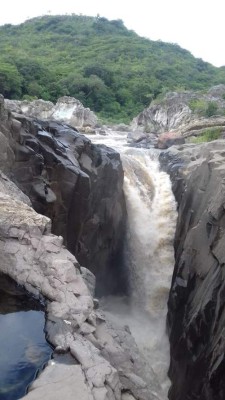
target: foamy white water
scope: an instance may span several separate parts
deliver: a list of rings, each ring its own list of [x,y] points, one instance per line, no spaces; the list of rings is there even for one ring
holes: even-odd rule
[[[160,171],[158,159],[158,151],[153,149],[149,150],[132,148],[127,146],[126,133],[109,131],[107,136],[96,135],[90,138],[96,143],[103,143],[114,148],[120,152],[124,170],[124,190],[128,217],[125,250],[126,267],[128,271],[130,294],[129,300],[122,298],[115,298],[111,297],[102,299],[102,306],[109,319],[115,323],[129,326],[139,348],[156,374],[165,397],[168,391],[169,383],[167,376],[169,364],[169,344],[166,332],[166,324],[167,302],[174,265],[174,257],[173,242],[177,217],[175,200],[172,192],[170,178],[165,172]]]

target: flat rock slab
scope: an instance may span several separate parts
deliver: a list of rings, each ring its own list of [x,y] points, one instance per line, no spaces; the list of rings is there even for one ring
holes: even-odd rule
[[[60,364],[50,361],[49,364],[41,374],[38,379],[32,385],[29,392],[23,399],[30,400],[38,400],[42,399],[49,400],[93,400],[93,397],[90,392],[85,382],[85,378],[81,368],[79,365],[72,365]]]

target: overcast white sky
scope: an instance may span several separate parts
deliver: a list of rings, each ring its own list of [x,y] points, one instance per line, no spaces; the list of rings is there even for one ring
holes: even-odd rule
[[[98,14],[109,19],[122,19],[127,28],[132,29],[142,36],[155,40],[162,39],[160,40],[179,44],[182,47],[188,49],[193,55],[211,63],[217,66],[225,65],[225,47],[224,45],[225,37],[224,33],[225,29],[224,17],[225,13],[225,0],[161,0],[57,0],[7,0],[1,8],[0,17],[0,25],[7,23],[18,24],[31,17],[47,14],[61,14],[72,13],[96,16]]]

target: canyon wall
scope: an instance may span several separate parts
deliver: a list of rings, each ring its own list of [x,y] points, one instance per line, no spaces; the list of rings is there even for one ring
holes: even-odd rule
[[[4,111],[5,115],[4,128],[9,138],[8,145],[3,134],[2,139],[7,147],[5,159],[7,160],[4,170],[10,177],[29,198],[35,210],[51,219],[53,232],[57,235],[62,235],[66,246],[78,259],[81,264],[94,272],[97,278],[99,292],[113,292],[120,289],[121,275],[121,255],[126,217],[125,206],[122,188],[123,184],[123,172],[119,154],[115,151],[104,146],[93,145],[86,137],[78,133],[76,129],[64,124],[48,120],[44,121],[27,117],[21,114],[11,114]]]
[[[177,147],[173,147],[161,154],[161,164],[170,174],[173,184],[173,188],[178,204],[178,219],[175,243],[175,257],[176,261],[168,305],[168,326],[171,348],[171,361],[169,373],[172,383],[169,395],[170,400],[198,399],[203,400],[224,400],[225,392],[224,374],[225,370],[225,339],[224,335],[225,317],[225,190],[225,141],[221,140],[199,145],[188,145]]]

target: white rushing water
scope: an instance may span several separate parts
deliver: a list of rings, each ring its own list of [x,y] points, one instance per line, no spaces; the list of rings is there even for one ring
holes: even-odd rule
[[[165,172],[160,171],[158,159],[158,151],[154,149],[149,150],[132,148],[127,146],[126,133],[109,131],[107,136],[96,135],[90,138],[95,143],[103,143],[116,149],[120,152],[124,170],[124,189],[128,218],[125,249],[125,260],[129,278],[130,295],[129,299],[112,297],[104,298],[102,306],[109,319],[117,324],[128,325],[137,344],[156,374],[165,396],[169,386],[167,375],[169,363],[169,345],[166,333],[166,324],[167,302],[174,264],[173,242],[177,217],[175,200],[172,192],[170,178]]]

